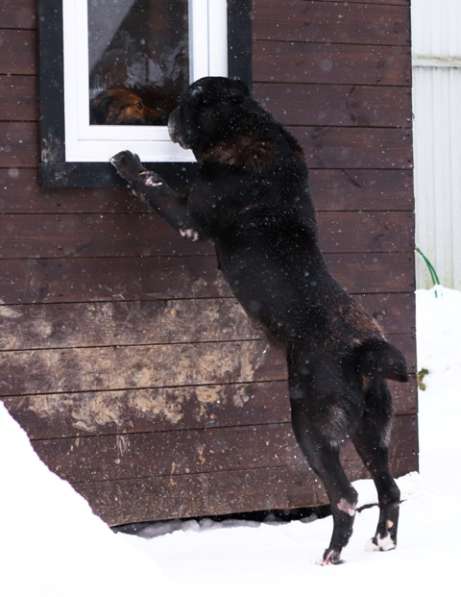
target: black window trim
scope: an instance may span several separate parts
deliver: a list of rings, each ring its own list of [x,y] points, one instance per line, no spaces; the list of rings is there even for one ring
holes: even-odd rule
[[[40,140],[41,146],[40,181],[42,186],[48,188],[91,188],[120,186],[121,182],[116,175],[111,165],[107,163],[65,162],[64,90],[63,51],[63,11],[62,0],[39,0],[38,6],[39,18],[39,52]],[[229,76],[239,78],[246,82],[251,89],[252,82],[252,27],[251,18],[252,0],[228,0],[228,36]],[[157,171],[173,186],[187,185],[196,168],[196,163],[163,163],[157,162],[147,165]]]

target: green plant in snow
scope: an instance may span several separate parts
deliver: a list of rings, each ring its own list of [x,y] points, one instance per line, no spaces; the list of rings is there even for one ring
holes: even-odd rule
[[[440,280],[436,270],[432,263],[426,255],[416,246],[416,253],[419,254],[425,263],[431,277],[432,283],[434,287],[435,296],[438,297],[437,286],[440,286]]]

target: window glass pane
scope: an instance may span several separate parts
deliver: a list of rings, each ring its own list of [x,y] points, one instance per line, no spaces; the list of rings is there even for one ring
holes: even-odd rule
[[[90,124],[147,125],[165,125],[170,111],[175,107],[177,97],[189,83],[189,55],[188,0],[88,0],[90,97]]]

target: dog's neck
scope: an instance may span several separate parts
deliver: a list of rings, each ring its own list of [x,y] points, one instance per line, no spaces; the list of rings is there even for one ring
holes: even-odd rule
[[[242,135],[233,139],[227,140],[212,146],[208,148],[199,156],[199,160],[205,163],[217,163],[233,167],[260,171],[272,167],[275,157],[275,148],[273,143],[267,140],[262,140],[250,135]]]

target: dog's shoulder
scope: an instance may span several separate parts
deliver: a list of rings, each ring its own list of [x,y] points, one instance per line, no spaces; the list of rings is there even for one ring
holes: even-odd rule
[[[281,125],[273,120],[270,115],[261,110],[260,112],[246,114],[239,126],[235,135],[228,137],[210,147],[201,157],[205,163],[216,163],[236,169],[266,175],[270,172],[279,172],[281,168],[290,163],[304,173],[305,167],[304,153],[298,141]]]

